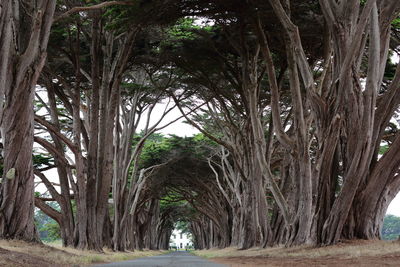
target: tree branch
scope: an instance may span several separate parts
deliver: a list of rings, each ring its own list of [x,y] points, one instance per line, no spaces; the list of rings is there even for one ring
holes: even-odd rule
[[[131,6],[135,4],[131,1],[110,1],[108,2],[104,2],[96,5],[81,7],[75,7],[67,11],[59,16],[55,18],[53,22],[56,22],[63,19],[68,17],[73,14],[80,12],[94,10],[103,8],[115,5],[124,5]]]
[[[37,115],[35,115],[34,120],[38,123],[42,125],[47,128],[47,130],[52,132],[64,142],[71,150],[74,154],[78,153],[78,150],[75,144],[72,143],[69,139],[59,132],[57,128],[52,124],[44,119]]]

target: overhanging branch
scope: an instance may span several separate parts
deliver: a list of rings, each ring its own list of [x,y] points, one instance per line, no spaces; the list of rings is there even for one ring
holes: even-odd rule
[[[67,11],[59,16],[55,18],[53,22],[57,22],[58,21],[68,17],[73,14],[80,12],[94,10],[103,8],[115,5],[125,5],[130,6],[134,4],[133,1],[110,1],[108,2],[104,2],[96,5],[81,7],[75,7]]]

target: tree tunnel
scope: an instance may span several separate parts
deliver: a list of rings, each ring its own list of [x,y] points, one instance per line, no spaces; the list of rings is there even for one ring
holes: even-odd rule
[[[182,151],[172,151],[173,155],[158,167],[148,178],[146,187],[143,192],[149,202],[143,204],[137,212],[143,216],[147,216],[151,217],[146,223],[142,223],[143,244],[152,249],[156,248],[167,249],[172,231],[176,222],[184,222],[192,235],[194,247],[198,249],[217,247],[225,247],[230,245],[230,225],[232,220],[228,204],[219,190],[216,181],[214,173],[208,164],[207,159],[199,157],[200,156],[184,150]]]
[[[197,248],[236,246],[241,249],[259,246],[330,245],[345,239],[379,239],[384,215],[390,202],[400,190],[400,109],[400,65],[390,61],[399,49],[399,1],[339,1],[342,8],[336,9],[332,1],[287,1],[132,1],[132,6],[116,6],[121,1],[112,1],[86,16],[80,13],[66,20],[64,16],[51,28],[53,14],[75,5],[77,1],[43,1],[28,8],[13,0],[1,10],[7,36],[12,32],[14,20],[22,23],[14,38],[0,38],[1,47],[6,47],[0,79],[6,86],[2,92],[5,102],[2,126],[3,177],[0,186],[0,237],[38,241],[33,215],[34,205],[59,224],[64,245],[101,251],[105,245],[117,250],[166,248],[175,221],[187,221]],[[164,119],[177,108],[185,120],[201,132],[203,137],[177,138],[163,142],[156,133],[175,122]],[[34,195],[35,175],[46,188],[46,195]],[[46,165],[32,162],[32,153],[48,159]],[[21,46],[36,52],[21,50],[11,43],[21,40]],[[78,1],[86,10],[95,1]],[[56,179],[45,173],[49,168],[57,171]],[[36,31],[35,18],[44,25]],[[162,111],[156,115],[155,106],[163,106]],[[33,151],[33,143],[40,148],[40,152]]]

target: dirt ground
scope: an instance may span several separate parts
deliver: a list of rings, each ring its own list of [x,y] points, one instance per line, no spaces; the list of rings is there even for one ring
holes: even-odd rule
[[[134,259],[140,257],[144,257],[158,255],[165,253],[164,251],[146,251],[148,250],[131,252],[114,252],[105,248],[103,253],[93,251],[83,250],[79,250],[71,248],[65,248],[61,246],[61,243],[34,244],[16,240],[0,240],[0,267],[61,267],[66,266],[70,267],[89,266],[94,264],[115,262]]]
[[[285,258],[271,257],[240,257],[218,258],[210,259],[211,261],[224,264],[230,267],[261,267],[265,266],[272,267],[284,267],[289,266],[298,267],[319,266],[340,267],[349,266],[354,267],[358,266],[367,267],[396,266],[400,266],[400,254],[392,254],[394,255],[389,255],[369,257],[349,258],[340,258],[339,256],[331,257],[310,258],[298,257]]]
[[[367,267],[396,266],[400,266],[400,241],[374,241],[356,240],[354,241],[345,241],[335,246],[319,247],[276,248],[241,250],[231,248],[220,250],[214,250],[202,251],[195,254],[205,257],[214,262],[224,264],[231,267],[261,267],[265,266],[272,267],[303,267],[314,266],[345,267],[350,266],[355,267],[363,266]]]
[[[0,266],[26,267],[32,267],[37,266],[50,267],[67,266],[65,265],[58,264],[52,261],[49,261],[44,258],[20,252],[12,251],[0,248]]]
[[[216,249],[196,251],[193,254],[207,258],[212,261],[225,264],[231,267],[261,267],[265,266],[278,267],[306,267],[311,266],[354,267],[363,266],[367,267],[396,266],[400,266],[400,241],[370,241],[356,240],[354,241],[346,241],[334,246],[320,247],[302,247],[286,248],[282,247],[266,248],[254,248],[247,250],[239,250],[236,248]],[[63,248],[44,245],[27,243],[20,241],[8,241],[0,240],[0,267],[47,267],[76,266],[88,266],[97,263],[113,262],[147,256],[158,255],[164,252],[157,252],[149,251],[145,252],[121,253],[106,252],[100,254],[95,252],[85,251],[80,251],[68,248]]]

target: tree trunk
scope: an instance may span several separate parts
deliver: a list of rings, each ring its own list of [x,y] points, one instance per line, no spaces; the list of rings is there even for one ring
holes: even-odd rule
[[[1,1],[1,24],[0,59],[2,60],[0,70],[0,81],[2,82],[0,90],[0,99],[5,95],[4,108],[2,112],[1,126],[4,149],[4,171],[2,183],[0,187],[0,237],[21,239],[29,241],[39,241],[33,218],[34,212],[34,178],[32,162],[33,134],[33,111],[34,89],[46,58],[46,49],[55,8],[55,1],[43,0],[36,3],[37,9],[20,8],[19,1]],[[21,26],[19,22],[27,23]],[[15,51],[18,46],[19,52]],[[29,10],[33,13],[28,14]],[[18,40],[18,43],[13,43]]]
[[[0,237],[8,239],[13,238],[31,241],[40,241],[33,222],[34,210],[34,178],[32,160],[33,138],[33,109],[34,85],[29,83],[31,78],[26,76],[25,80],[14,87],[6,96],[6,101],[7,105],[5,109],[2,124],[4,147],[4,174],[1,188],[0,203]]]

